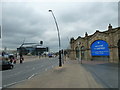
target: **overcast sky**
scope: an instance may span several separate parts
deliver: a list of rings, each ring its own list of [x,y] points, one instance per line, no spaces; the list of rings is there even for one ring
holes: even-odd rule
[[[3,48],[6,47],[10,49],[15,49],[20,46],[25,38],[25,42],[38,43],[42,40],[44,42],[44,46],[49,46],[51,51],[58,51],[58,39],[56,27],[52,15],[49,11],[47,10],[52,9],[54,13],[58,23],[60,32],[61,40],[61,48],[67,48],[69,45],[69,39],[74,36],[75,40],[78,36],[84,37],[85,32],[88,32],[89,35],[93,34],[96,30],[104,31],[107,30],[107,27],[110,22],[114,28],[118,27],[118,3],[116,2],[3,2],[2,5],[2,40]]]

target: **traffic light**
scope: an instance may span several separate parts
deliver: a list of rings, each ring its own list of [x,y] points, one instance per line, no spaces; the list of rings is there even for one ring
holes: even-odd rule
[[[43,41],[40,41],[41,46],[43,43]]]

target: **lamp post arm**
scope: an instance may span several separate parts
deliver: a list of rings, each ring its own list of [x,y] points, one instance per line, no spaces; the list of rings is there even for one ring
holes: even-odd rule
[[[52,11],[53,10],[49,10],[49,12],[51,12],[55,22],[57,29],[58,33],[59,45],[59,66],[61,67],[62,66],[61,55],[61,46],[60,39],[60,35],[58,25],[55,17]]]
[[[60,36],[60,34],[57,22],[55,17],[52,11],[51,12],[53,17],[57,28],[59,41],[59,51],[61,49]]]

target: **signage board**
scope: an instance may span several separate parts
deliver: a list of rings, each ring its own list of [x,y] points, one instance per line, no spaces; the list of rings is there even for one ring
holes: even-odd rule
[[[107,42],[103,40],[96,40],[91,46],[91,55],[94,56],[109,56],[109,50]]]

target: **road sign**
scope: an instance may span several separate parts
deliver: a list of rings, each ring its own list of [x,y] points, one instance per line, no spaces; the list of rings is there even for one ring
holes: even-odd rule
[[[91,46],[91,55],[94,56],[109,56],[109,50],[107,42],[103,40],[96,40]]]

